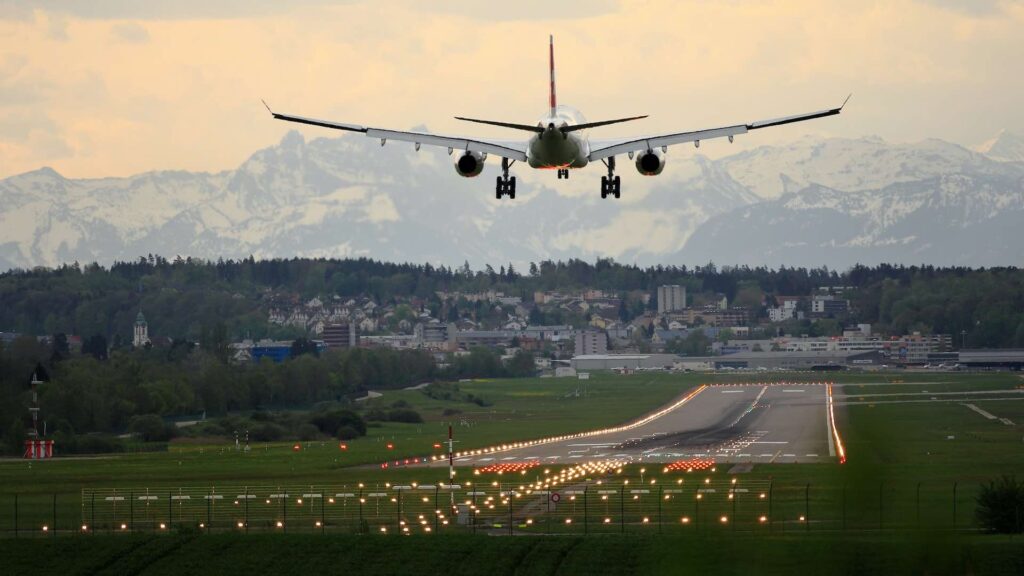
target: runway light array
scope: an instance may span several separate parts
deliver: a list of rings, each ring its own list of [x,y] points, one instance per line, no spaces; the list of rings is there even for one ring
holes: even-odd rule
[[[706,458],[692,458],[673,462],[665,466],[664,472],[683,471],[688,472],[710,470],[715,466],[715,460]]]
[[[498,463],[482,467],[477,470],[481,473],[511,473],[523,471],[536,467],[541,464],[537,461],[527,461],[529,462]]]
[[[845,450],[835,422],[833,403],[832,386],[830,382],[827,386],[828,413],[830,426],[832,431],[840,464],[845,463],[846,458]]]

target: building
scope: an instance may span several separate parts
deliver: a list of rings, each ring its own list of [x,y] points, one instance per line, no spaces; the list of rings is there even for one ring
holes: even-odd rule
[[[416,340],[421,347],[433,349],[445,349],[454,350],[457,338],[457,333],[454,325],[435,321],[427,323],[420,323],[415,326],[414,333]]]
[[[350,349],[358,347],[360,342],[358,326],[352,323],[343,323],[339,324],[329,324],[324,327],[321,337],[328,349]]]
[[[818,316],[823,316],[828,317],[848,314],[849,308],[849,301],[830,295],[816,295],[812,298],[811,307],[811,314]]]
[[[959,363],[961,367],[980,369],[1006,369],[1020,371],[1024,366],[1024,349],[965,349],[959,351]]]
[[[729,368],[733,369],[792,370],[807,370],[822,371],[849,368],[881,366],[885,361],[884,357],[876,351],[860,352],[830,351],[808,351],[780,352],[739,352],[725,356],[708,358],[716,369]]]
[[[575,339],[575,356],[596,355],[607,353],[607,336],[604,332],[592,331],[581,331],[576,334]]]
[[[675,285],[658,286],[658,313],[662,314],[686,308],[686,290],[685,286]]]
[[[798,309],[799,297],[776,297],[777,307],[768,308],[768,314],[770,322],[781,322],[798,317]]]
[[[665,370],[672,369],[681,357],[671,354],[597,354],[595,355],[578,355],[572,358],[571,363],[573,369],[577,371],[610,370]]]
[[[150,339],[148,335],[148,325],[141,310],[140,310],[137,316],[133,329],[133,346],[137,348],[143,347],[150,343]]]

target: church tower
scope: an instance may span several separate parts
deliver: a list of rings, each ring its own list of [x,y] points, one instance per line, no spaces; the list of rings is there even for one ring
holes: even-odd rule
[[[141,310],[138,313],[134,326],[133,339],[133,346],[137,348],[143,347],[150,342],[148,334],[148,325]]]

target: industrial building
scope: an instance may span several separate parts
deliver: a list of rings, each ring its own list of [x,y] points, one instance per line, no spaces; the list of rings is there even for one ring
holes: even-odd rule
[[[962,368],[975,369],[1000,369],[1021,370],[1024,366],[1024,349],[967,349],[959,351],[958,362]]]
[[[673,354],[594,354],[592,355],[581,355],[573,357],[571,361],[572,368],[578,371],[609,370],[645,370],[672,369],[682,358]]]

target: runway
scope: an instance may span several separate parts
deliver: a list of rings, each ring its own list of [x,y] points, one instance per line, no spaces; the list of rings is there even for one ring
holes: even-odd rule
[[[823,462],[835,460],[828,423],[827,388],[824,384],[789,384],[716,385],[705,387],[685,402],[649,421],[634,427],[507,450],[460,455],[455,460],[456,465],[475,467],[522,462],[536,462],[542,464],[578,464],[586,461],[607,460],[666,463],[695,458],[712,459],[717,462],[772,463]]]

